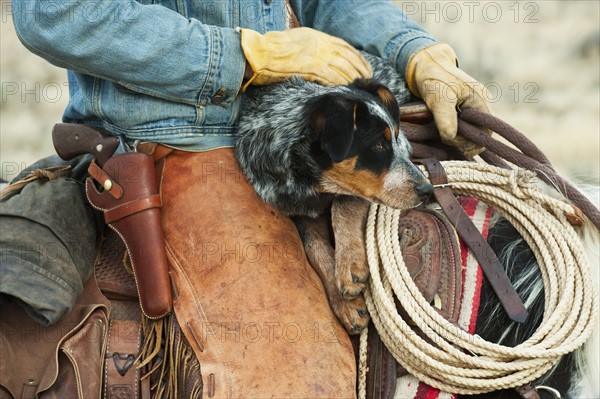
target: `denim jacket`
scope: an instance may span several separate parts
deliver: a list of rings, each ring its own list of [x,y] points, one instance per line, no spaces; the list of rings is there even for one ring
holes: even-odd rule
[[[123,134],[130,139],[159,142],[178,148],[195,151],[235,145],[236,125],[244,98],[240,93],[245,61],[236,27],[250,28],[262,33],[273,30],[284,30],[289,27],[290,13],[285,0],[59,0],[13,0],[13,18],[18,36],[27,48],[55,65],[68,69],[70,100],[63,117],[64,122],[84,123],[101,127],[115,134]],[[409,58],[414,52],[435,42],[434,38],[404,15],[399,8],[388,1],[374,0],[288,0],[299,23],[342,38],[356,47],[373,53],[387,60],[403,73]]]

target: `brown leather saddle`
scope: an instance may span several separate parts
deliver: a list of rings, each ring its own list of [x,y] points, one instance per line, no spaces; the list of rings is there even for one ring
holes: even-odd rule
[[[435,210],[410,210],[403,215],[399,228],[400,242],[407,267],[417,286],[427,300],[450,322],[457,322],[462,288],[460,253],[456,233],[446,217]],[[134,332],[141,328],[141,317],[135,280],[126,248],[119,236],[112,230],[107,227],[95,264],[96,281],[100,290],[111,303],[111,314],[110,321],[114,335],[110,338],[105,359],[106,372],[104,384],[109,389],[123,389],[124,385],[145,387],[140,392],[150,392],[150,380],[144,380],[140,383],[140,373],[127,373],[134,359],[139,355],[139,345],[143,338],[130,339],[136,336]],[[368,360],[369,368],[367,387],[370,397],[388,398],[393,396],[397,377],[406,374],[405,370],[398,365],[381,341],[375,329],[371,324],[369,334]],[[180,378],[179,385],[189,394],[201,380],[199,361],[193,356],[190,361],[197,363],[193,368],[197,373]],[[177,338],[191,351],[185,336],[181,335]],[[112,349],[117,343],[120,343],[119,350]]]
[[[413,280],[426,300],[447,320],[455,324],[458,319],[462,290],[462,276],[458,238],[454,229],[445,216],[435,209],[407,210],[400,219],[399,230],[400,244],[406,266]],[[407,373],[395,360],[381,340],[372,323],[369,327],[367,354],[367,398],[392,398],[396,390],[397,378]],[[400,304],[396,302],[399,313],[407,317]],[[424,336],[419,330],[415,331]]]

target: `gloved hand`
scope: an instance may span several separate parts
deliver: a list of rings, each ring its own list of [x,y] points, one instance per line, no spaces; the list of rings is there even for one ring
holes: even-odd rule
[[[280,82],[295,76],[299,76],[304,79],[326,85],[338,85],[347,84],[361,77],[367,78],[372,76],[372,70],[370,65],[355,48],[343,40],[315,30],[310,28],[303,27],[282,31],[272,31],[264,34],[248,29],[240,29],[241,35],[241,45],[247,61],[253,72],[253,76],[243,85],[242,92],[250,85],[264,85]]]
[[[462,148],[466,156],[473,156],[481,153],[484,149],[457,135],[457,106],[461,108],[475,108],[491,114],[489,95],[485,86],[458,68],[456,55],[448,44],[440,43],[425,48],[412,55],[408,62],[406,72],[406,81],[411,92],[424,100],[434,117],[435,122],[443,142]]]

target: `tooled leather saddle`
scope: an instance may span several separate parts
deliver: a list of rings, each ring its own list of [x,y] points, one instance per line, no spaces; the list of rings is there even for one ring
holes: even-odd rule
[[[405,264],[413,280],[426,300],[432,304],[449,322],[457,323],[462,291],[461,253],[456,232],[444,215],[433,209],[411,210],[405,212],[400,219],[399,229],[400,243]],[[396,390],[397,378],[408,374],[396,361],[381,340],[372,323],[369,327],[367,354],[368,354],[367,398],[392,398]],[[400,304],[395,302],[400,314],[407,317]]]

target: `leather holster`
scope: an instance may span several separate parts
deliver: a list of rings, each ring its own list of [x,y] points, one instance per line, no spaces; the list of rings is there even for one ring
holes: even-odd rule
[[[137,152],[131,152],[117,155],[107,160],[101,169],[93,160],[88,170],[91,176],[86,182],[86,193],[90,203],[96,208],[104,212],[105,222],[119,235],[126,245],[133,270],[142,312],[150,319],[162,318],[171,311],[172,297],[164,244],[164,237],[161,222],[161,212],[162,202],[159,192],[153,156]],[[104,189],[99,191],[94,180]]]

